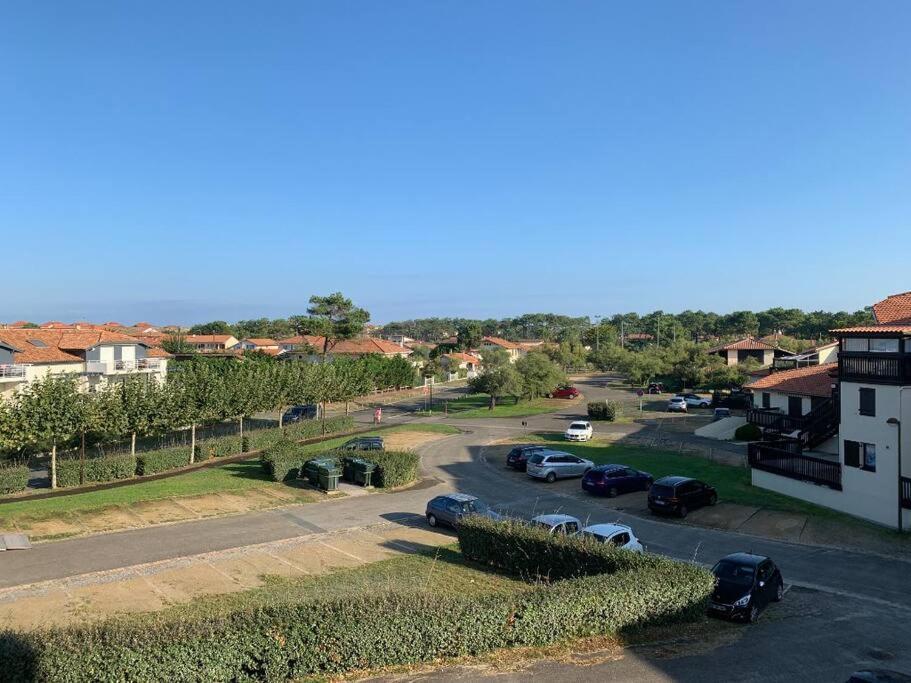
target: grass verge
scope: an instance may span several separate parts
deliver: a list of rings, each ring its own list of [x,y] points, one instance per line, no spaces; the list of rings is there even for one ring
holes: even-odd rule
[[[489,396],[482,394],[473,394],[448,402],[448,412],[451,417],[461,419],[522,417],[553,412],[572,404],[562,399],[552,399],[540,398],[527,400],[501,399],[493,410],[489,409]]]

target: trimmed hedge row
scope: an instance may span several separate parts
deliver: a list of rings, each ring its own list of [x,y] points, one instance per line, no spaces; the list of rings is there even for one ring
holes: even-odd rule
[[[260,462],[267,475],[274,481],[279,482],[297,479],[304,462],[311,458],[305,458],[300,444],[285,437],[260,452]]]
[[[276,681],[342,673],[349,670],[410,664],[443,658],[482,654],[498,648],[518,646],[541,647],[570,638],[617,633],[624,630],[691,620],[701,615],[715,582],[710,573],[695,566],[668,561],[638,567],[638,571],[584,577],[483,596],[444,595],[424,592],[384,592],[283,603],[279,601],[256,607],[212,609],[209,614],[174,612],[120,618],[97,624],[22,633],[0,633],[0,670],[8,681],[44,680],[77,683],[85,681]]]
[[[367,460],[376,464],[376,469],[372,478],[372,484],[379,488],[393,488],[409,484],[418,479],[420,459],[417,454],[409,451],[370,451],[363,453],[356,453],[357,457]]]
[[[137,458],[129,453],[90,458],[86,458],[84,462],[84,483],[99,483],[125,479],[133,477],[137,469]],[[79,458],[60,458],[57,463],[57,483],[59,487],[68,487],[80,485],[80,471],[83,464]]]
[[[622,413],[622,406],[619,402],[613,401],[603,400],[601,401],[595,401],[587,403],[587,413],[590,418],[596,420],[615,421]]]
[[[29,474],[29,467],[25,464],[5,464],[0,466],[0,494],[5,494],[18,492],[24,490],[27,486]]]
[[[551,533],[545,529],[531,526],[524,521],[514,520],[495,521],[482,516],[470,516],[461,521],[458,528],[458,539],[461,552],[467,558],[526,579],[558,580],[600,574],[608,574],[659,566],[670,561],[655,555],[633,553],[596,540]]]
[[[190,464],[190,456],[191,450],[189,446],[185,446],[146,452],[137,454],[136,463],[136,472],[137,476],[149,475],[185,466]]]

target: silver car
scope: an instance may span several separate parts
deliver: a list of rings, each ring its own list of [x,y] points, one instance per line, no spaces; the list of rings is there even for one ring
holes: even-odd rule
[[[535,453],[529,457],[526,471],[529,476],[552,483],[559,478],[581,477],[594,466],[593,462],[562,451],[547,450]]]
[[[569,515],[561,514],[544,514],[534,517],[531,521],[532,526],[545,529],[554,534],[564,534],[568,535],[577,533],[582,528],[582,524],[578,518]]]

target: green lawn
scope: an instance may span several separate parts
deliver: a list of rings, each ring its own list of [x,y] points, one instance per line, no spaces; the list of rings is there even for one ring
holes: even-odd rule
[[[749,468],[720,464],[701,457],[674,452],[595,440],[587,443],[566,443],[559,434],[535,434],[532,439],[559,444],[559,448],[601,464],[614,463],[627,465],[633,468],[648,472],[656,478],[669,475],[677,475],[693,477],[711,484],[718,490],[719,499],[723,501],[778,510],[829,517],[847,518],[840,513],[757,487],[752,486]]]
[[[149,481],[140,480],[125,486],[37,500],[24,499],[0,505],[0,527],[4,520],[26,516],[32,520],[40,520],[78,511],[85,512],[113,506],[149,501],[193,496],[217,492],[235,491],[266,486],[286,486],[271,481],[264,473],[258,459],[254,456],[251,460],[204,468],[171,477]],[[409,424],[369,433],[380,435],[401,431],[416,431],[447,434],[453,434],[461,431],[451,425],[435,424]],[[339,446],[352,437],[348,435],[302,446],[303,453],[318,453]]]
[[[489,409],[490,396],[483,394],[474,394],[448,402],[448,412],[450,416],[461,419],[522,417],[553,412],[569,404],[567,400],[542,398],[516,401],[512,397],[498,400],[496,407],[492,410]],[[440,412],[438,407],[436,413]]]

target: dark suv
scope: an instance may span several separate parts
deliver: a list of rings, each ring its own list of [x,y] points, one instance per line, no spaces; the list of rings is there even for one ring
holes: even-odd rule
[[[286,411],[282,418],[283,425],[302,421],[303,420],[315,419],[318,415],[318,407],[314,404],[300,405],[293,406]]]
[[[341,446],[341,450],[363,451],[384,450],[384,442],[382,437],[358,437],[351,439]]]
[[[506,459],[506,465],[520,471],[526,471],[528,459],[533,453],[546,449],[544,446],[533,446],[527,445],[525,446],[518,446],[510,450]]]
[[[686,477],[678,476],[668,476],[655,481],[650,487],[648,497],[648,507],[653,512],[671,513],[685,518],[688,511],[707,505],[714,505],[717,501],[717,493],[715,488],[700,481]]]

